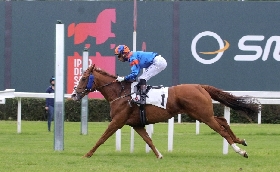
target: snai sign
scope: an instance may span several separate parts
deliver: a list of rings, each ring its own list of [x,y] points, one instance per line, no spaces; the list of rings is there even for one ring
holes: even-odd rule
[[[40,1],[36,2],[0,1],[0,57],[0,90],[6,90],[5,86],[10,85],[19,92],[44,92],[49,84],[49,78],[55,74],[54,64],[55,26],[57,20],[61,20],[65,27],[65,89],[70,95],[82,75],[82,55],[84,48],[88,47],[89,57],[89,65],[94,64],[111,74],[125,76],[130,73],[130,67],[128,63],[123,63],[117,60],[114,54],[114,49],[117,45],[124,44],[133,49],[133,36],[134,26],[136,26],[136,50],[156,52],[167,60],[167,68],[148,81],[148,85],[163,85],[167,87],[180,84],[208,84],[224,90],[233,91],[279,91],[280,87],[280,34],[279,30],[280,2],[256,2],[238,1],[225,3],[221,2],[186,1],[137,1],[137,17],[135,22],[133,1],[74,1],[64,2]],[[89,98],[103,98],[99,93],[90,93]]]

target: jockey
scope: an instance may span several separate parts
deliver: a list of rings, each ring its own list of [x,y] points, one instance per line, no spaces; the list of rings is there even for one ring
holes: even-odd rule
[[[134,81],[139,74],[141,70],[141,69],[145,68],[145,70],[138,78],[139,82],[138,84],[140,88],[140,95],[141,99],[139,100],[142,100],[142,98],[146,97],[146,81],[147,81],[152,77],[156,75],[166,68],[167,64],[166,60],[160,55],[157,54],[159,53],[152,52],[148,52],[138,51],[134,52],[130,51],[129,47],[125,45],[118,45],[115,49],[115,55],[117,55],[118,60],[122,61],[123,62],[127,61],[130,63],[131,69],[131,73],[128,75],[123,77],[117,76],[119,77],[115,80],[120,82],[126,80],[130,80]],[[135,103],[145,104],[145,99],[141,101]]]

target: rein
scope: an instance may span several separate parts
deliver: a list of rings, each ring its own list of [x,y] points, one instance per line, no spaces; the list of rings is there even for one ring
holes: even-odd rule
[[[95,91],[98,89],[105,87],[114,83],[114,81],[110,82],[101,86],[100,86],[96,88],[95,88],[94,92]],[[88,88],[87,86],[85,90],[90,90],[88,91],[92,92],[91,87],[89,89]],[[92,85],[94,82],[94,80],[91,84],[91,85],[92,87]],[[89,83],[88,84],[89,86]]]
[[[97,87],[96,90],[107,86],[112,84],[116,81],[111,81],[113,82],[110,82],[101,86]]]
[[[86,90],[92,91],[91,90],[91,88],[94,82],[94,76],[91,74],[89,77],[88,84],[87,82]],[[131,94],[126,94],[122,96],[120,96],[108,103],[110,103],[110,104],[119,99],[124,98],[133,94],[135,93],[129,93]],[[97,87],[95,90],[108,86],[116,82],[117,81],[114,81],[110,82],[101,86]],[[123,91],[124,89],[124,87],[121,83],[122,89]]]
[[[91,88],[92,88],[93,83],[94,85],[94,77],[92,73],[89,76],[88,82],[86,86],[85,90],[89,90],[87,91],[92,92]],[[126,94],[125,92],[125,91],[124,92],[125,94],[122,96],[120,96],[113,100],[109,102],[110,104],[117,100],[122,99],[120,98],[124,98],[133,94],[135,93]],[[95,88],[94,92],[95,91],[102,88],[110,85],[116,82],[117,81],[114,81],[110,82],[101,86],[100,86],[96,88]],[[121,84],[121,90],[123,90],[124,90],[124,88],[123,84]],[[122,91],[119,93],[121,94]]]
[[[89,79],[87,84],[86,89],[87,90],[91,91],[91,88],[94,82],[94,76],[91,74],[90,73]],[[101,86],[97,87],[94,91],[96,90],[104,87],[110,85],[116,81],[111,81],[113,82],[110,82]]]
[[[126,94],[115,99],[109,102],[110,104],[119,99],[124,98],[133,94],[135,93],[132,93],[128,94],[126,96]]]
[[[113,100],[109,102],[110,104],[119,99],[124,98],[133,94],[135,93],[126,94],[124,89],[124,87],[121,81],[121,90],[123,90],[124,90],[124,95],[122,96],[120,96]],[[122,91],[119,93],[121,94]]]
[[[91,91],[91,88],[94,82],[94,77],[92,73],[93,71],[91,71],[88,82],[86,88],[86,89]],[[116,81],[111,81],[113,82],[110,82],[101,86],[97,87],[94,91],[96,90],[104,87],[110,85]],[[92,69],[94,70],[96,68]]]

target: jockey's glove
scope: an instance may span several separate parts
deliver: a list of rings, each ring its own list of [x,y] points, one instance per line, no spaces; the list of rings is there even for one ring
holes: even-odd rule
[[[124,77],[122,77],[118,76],[116,80],[117,81],[121,82],[124,81]]]

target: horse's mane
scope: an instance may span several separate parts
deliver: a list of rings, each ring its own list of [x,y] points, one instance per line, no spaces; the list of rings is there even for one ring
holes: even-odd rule
[[[100,68],[95,66],[96,65],[91,65],[91,67],[90,65],[86,71],[85,71],[83,75],[89,76],[91,72],[95,71],[103,75],[105,75],[111,77],[115,79],[117,78],[117,76],[110,74]],[[131,83],[134,81],[127,81],[125,82]]]
[[[104,75],[115,78],[116,80],[117,76],[110,74],[98,67],[94,67],[93,70],[103,75]]]
[[[108,73],[100,68],[95,66],[96,65],[93,65],[89,66],[87,70],[86,70],[84,74],[87,75],[93,71],[95,71],[103,75],[104,75],[114,78],[118,78],[114,75],[112,75]]]

